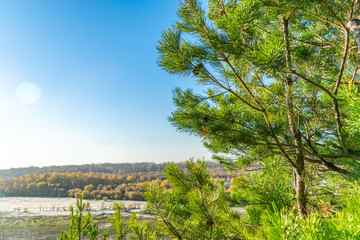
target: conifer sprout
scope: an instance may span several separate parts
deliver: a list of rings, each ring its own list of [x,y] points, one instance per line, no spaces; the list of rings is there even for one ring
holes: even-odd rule
[[[69,232],[63,231],[62,230],[59,240],[80,240],[84,239],[95,240],[99,234],[97,225],[92,223],[93,220],[89,211],[84,217],[85,205],[83,202],[82,195],[80,195],[76,203],[76,212],[74,215],[74,207],[70,205],[70,218],[71,222],[69,226]],[[106,240],[108,236],[107,228],[103,233],[102,238],[104,240]]]
[[[116,203],[118,202],[114,203],[114,208],[115,212],[113,216],[110,219],[111,224],[116,236],[115,237],[116,240],[125,240],[126,238],[127,233],[128,235],[129,230],[128,226],[125,224],[123,210],[123,205],[120,203]]]
[[[314,195],[319,195],[318,188],[323,180],[337,173],[340,177],[337,183],[342,182],[341,178],[358,179],[360,155],[359,147],[360,139],[358,119],[359,113],[359,76],[358,31],[359,1],[321,0],[317,1],[301,0],[285,0],[281,1],[265,0],[209,0],[206,5],[198,0],[182,0],[178,12],[178,19],[174,25],[163,32],[157,48],[159,54],[158,63],[162,69],[171,74],[194,79],[203,89],[203,93],[197,93],[190,89],[174,89],[174,101],[177,108],[169,119],[178,130],[200,137],[205,145],[213,154],[213,158],[230,169],[254,167],[268,168],[275,160],[281,170],[283,165],[289,169],[282,174],[292,173],[294,179],[287,184],[294,187],[295,208],[300,216],[308,215],[312,210]]]

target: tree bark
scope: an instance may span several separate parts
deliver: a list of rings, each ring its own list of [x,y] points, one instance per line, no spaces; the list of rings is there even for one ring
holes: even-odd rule
[[[304,164],[302,164],[302,166],[295,170],[294,169],[295,181],[295,187],[296,195],[297,209],[300,216],[305,216],[308,214],[307,209],[307,204],[306,191],[304,177]],[[304,161],[301,162],[304,163]]]
[[[359,55],[360,53],[360,0],[356,0],[355,2],[354,9],[354,13],[351,20],[347,22],[346,27],[349,29],[356,41],[356,43],[358,47]]]

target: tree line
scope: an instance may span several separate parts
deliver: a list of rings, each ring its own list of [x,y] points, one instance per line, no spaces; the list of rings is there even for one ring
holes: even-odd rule
[[[97,173],[102,173],[115,174],[119,175],[136,173],[141,172],[160,172],[164,170],[166,163],[159,163],[143,162],[141,163],[108,163],[90,164],[72,165],[58,166],[34,167],[34,166],[19,168],[4,169],[0,170],[0,178],[6,179],[8,178],[24,176],[28,174],[35,174],[39,175],[45,173],[50,173],[54,172],[61,173],[68,173],[75,172],[88,173],[92,172]]]
[[[165,169],[166,163],[141,162],[139,163],[105,163],[91,164],[71,165],[57,166],[35,167],[33,166],[20,168],[2,169],[0,171],[0,179],[8,179],[10,178],[24,176],[28,174],[32,175],[33,174],[40,175],[40,174],[57,172],[58,173],[70,173],[74,172],[87,173],[111,174],[120,175],[132,174],[142,172],[142,173],[155,172],[161,172]],[[224,167],[216,162],[210,162],[209,160],[208,164],[210,169],[218,174],[227,175]],[[186,166],[184,162],[177,163],[182,167]]]
[[[118,174],[98,173],[91,172],[89,173],[74,172],[70,173],[62,173],[52,172],[54,173],[32,174],[28,174],[24,176],[0,180],[0,192],[6,196],[20,196],[43,197],[78,197],[81,195],[86,199],[104,199],[127,200],[144,200],[143,196],[146,184],[155,184],[164,186],[165,188],[169,188],[168,182],[165,176],[160,172],[141,172],[130,174],[116,175]],[[214,171],[214,177],[221,178],[230,181],[231,175],[221,171],[220,172]]]
[[[167,182],[164,176],[160,173],[150,173],[144,174],[140,173],[125,175],[106,174],[86,173],[75,172],[73,173],[58,173],[46,173],[38,175],[35,174],[22,176],[0,181],[0,191],[7,196],[20,196],[43,197],[78,197],[81,193],[85,199],[114,199],[143,200],[143,194],[145,190],[145,184],[149,182],[155,181],[160,184],[167,185]]]

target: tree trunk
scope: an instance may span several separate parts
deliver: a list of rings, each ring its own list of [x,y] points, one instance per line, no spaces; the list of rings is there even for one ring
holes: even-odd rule
[[[294,178],[295,184],[296,198],[297,204],[296,202],[298,212],[300,216],[305,216],[308,214],[307,211],[307,202],[305,186],[304,175],[304,166],[302,170],[299,168],[295,170],[294,169],[294,174],[295,180]]]
[[[355,3],[354,15],[350,21],[346,23],[347,28],[349,29],[356,41],[358,47],[359,53],[360,55],[360,0],[357,0]]]
[[[358,48],[360,54],[360,20],[356,18],[354,18],[347,23],[347,27],[348,27],[350,31],[353,35],[356,41]]]
[[[289,74],[285,74],[285,91],[287,114],[290,131],[293,137],[293,141],[294,145],[300,147],[296,149],[295,157],[294,175],[297,205],[298,212],[300,216],[307,215],[307,202],[305,184],[304,178],[305,174],[305,161],[304,156],[302,150],[302,141],[301,136],[298,125],[293,117],[295,116],[294,111],[293,101],[294,95],[294,86],[292,76]],[[282,16],[282,21],[284,33],[285,50],[286,64],[288,69],[291,70],[292,66],[291,59],[291,53],[289,37],[289,21]]]

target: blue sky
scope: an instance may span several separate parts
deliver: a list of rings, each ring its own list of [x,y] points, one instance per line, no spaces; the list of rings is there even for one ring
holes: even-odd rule
[[[162,30],[168,28],[175,21],[178,0],[155,0],[81,1],[13,0],[0,2],[0,117],[0,148],[1,168],[110,162],[173,161],[183,161],[191,157],[204,157],[209,160],[210,155],[202,146],[200,139],[177,132],[166,119],[174,108],[172,101],[172,91],[176,86],[195,88],[192,79],[182,79],[166,74],[156,64],[157,53],[155,47]],[[16,90],[23,82],[30,82],[41,91],[41,96],[30,103],[24,103]]]

